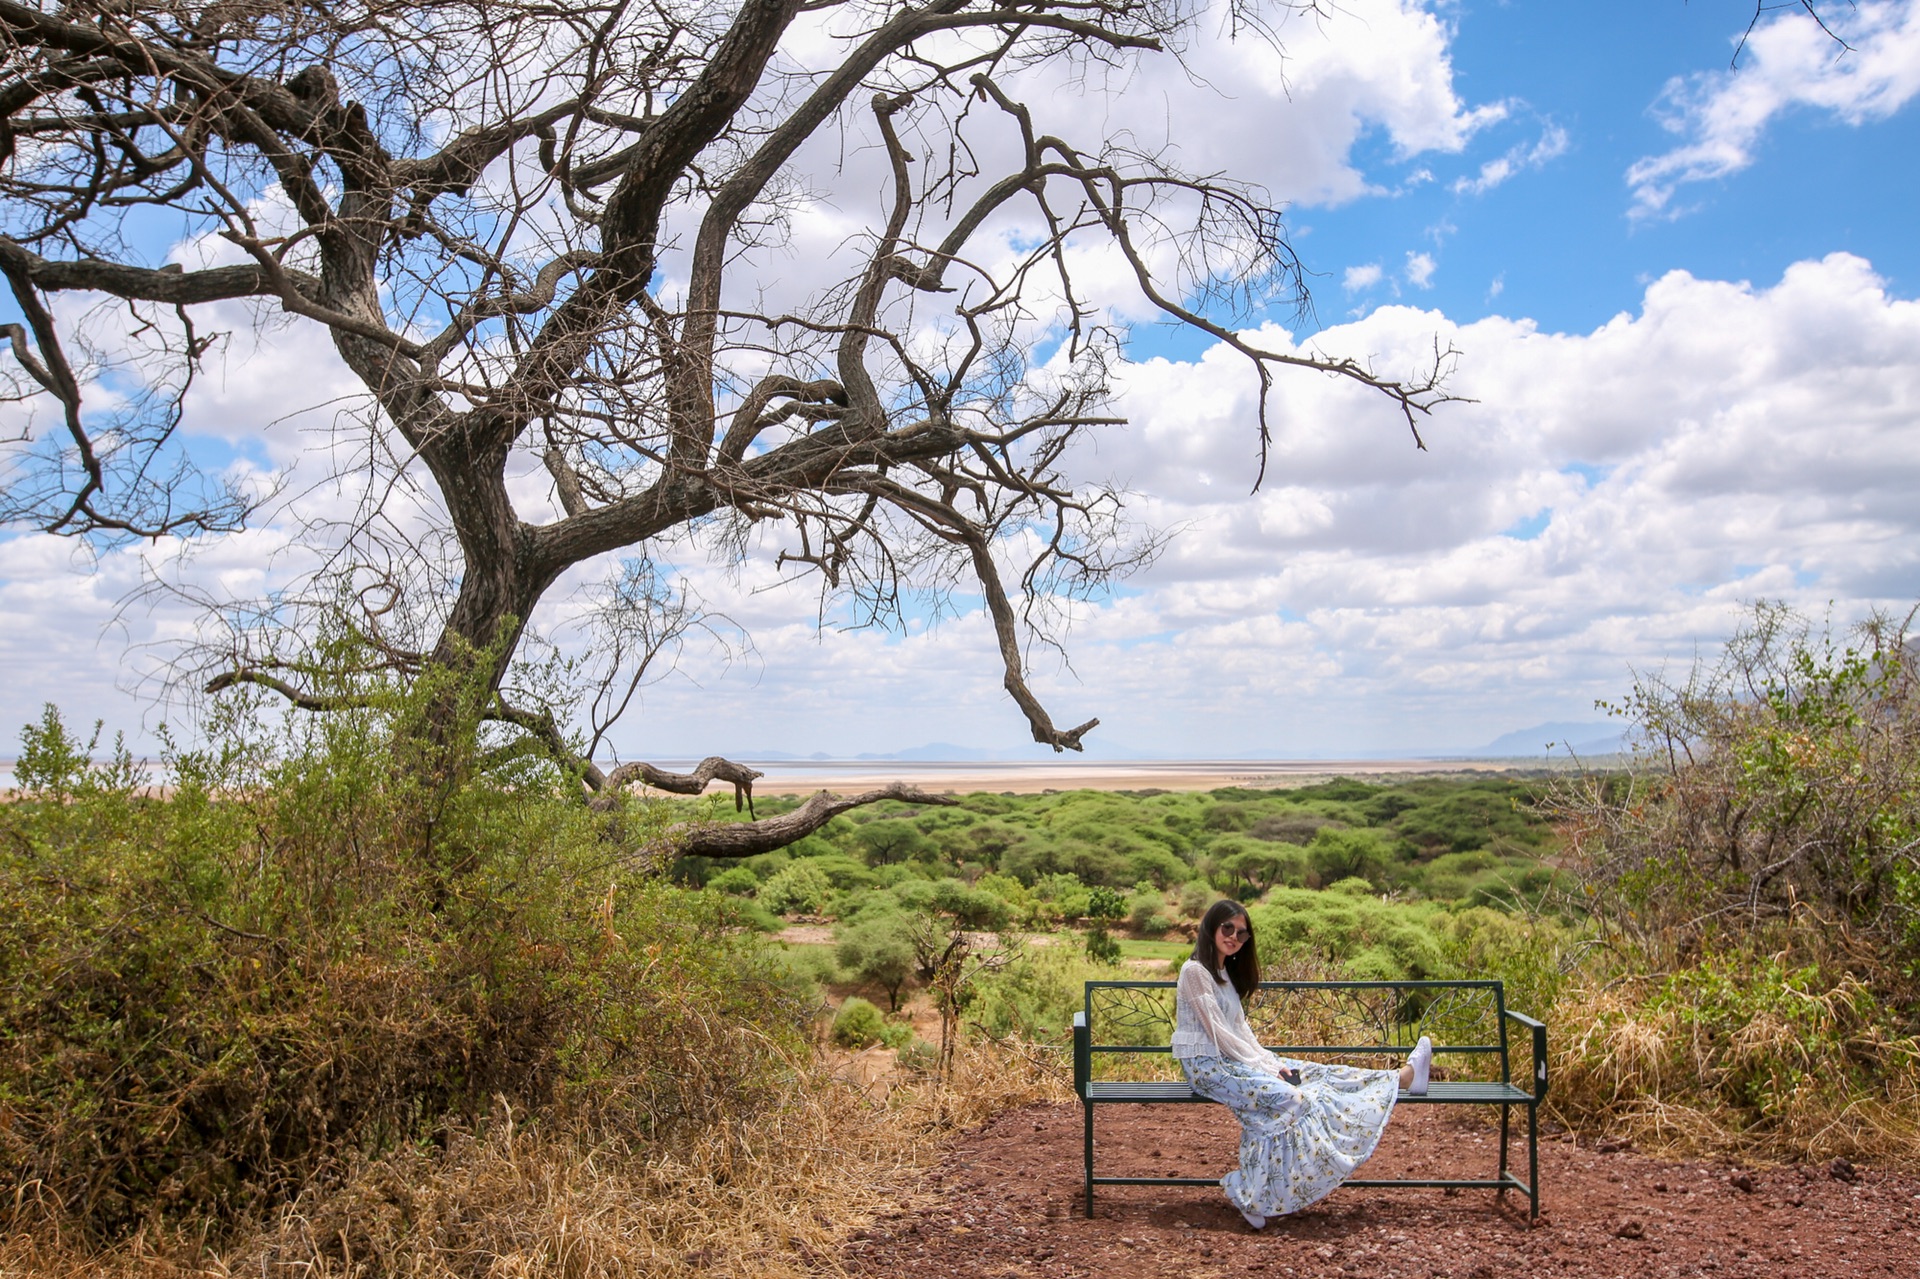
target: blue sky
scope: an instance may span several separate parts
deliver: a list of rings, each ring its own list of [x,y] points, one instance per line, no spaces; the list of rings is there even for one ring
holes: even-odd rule
[[[1907,108],[1867,126],[1844,124],[1831,113],[1802,106],[1785,111],[1760,135],[1751,167],[1685,188],[1679,199],[1692,210],[1679,217],[1634,219],[1625,175],[1635,162],[1671,148],[1676,137],[1661,125],[1663,93],[1674,78],[1726,77],[1749,8],[1727,0],[1633,0],[1619,4],[1464,4],[1452,11],[1458,32],[1450,44],[1456,89],[1468,102],[1511,101],[1513,112],[1458,156],[1398,155],[1385,130],[1370,131],[1355,157],[1376,184],[1393,190],[1423,168],[1437,178],[1403,193],[1296,212],[1302,254],[1319,276],[1320,319],[1336,323],[1353,306],[1381,299],[1377,290],[1350,299],[1338,285],[1347,266],[1377,261],[1390,270],[1415,252],[1435,258],[1432,286],[1418,300],[1463,321],[1491,314],[1526,315],[1550,330],[1589,330],[1617,312],[1636,310],[1648,281],[1676,268],[1714,279],[1775,280],[1792,262],[1843,250],[1868,258],[1897,293],[1913,295],[1920,248],[1911,226],[1920,195],[1920,113]],[[1531,148],[1551,127],[1566,131],[1566,151],[1484,194],[1453,192],[1453,182],[1474,177],[1489,154]],[[1853,56],[1835,46],[1830,56],[1842,62]]]
[[[1273,344],[1303,343],[1408,370],[1438,341],[1460,352],[1454,388],[1474,401],[1437,412],[1420,454],[1378,399],[1309,375],[1283,380],[1271,405],[1279,429],[1266,485],[1253,494],[1252,389],[1242,366],[1205,342],[1146,323],[1115,294],[1115,314],[1136,320],[1133,362],[1119,371],[1130,426],[1104,435],[1079,465],[1134,489],[1136,516],[1178,534],[1154,567],[1076,613],[1064,664],[1037,649],[1033,676],[1059,722],[1102,717],[1094,748],[1168,756],[1339,755],[1470,747],[1536,723],[1590,721],[1639,674],[1676,673],[1723,642],[1753,599],[1780,599],[1843,626],[1875,609],[1906,612],[1920,595],[1920,251],[1912,230],[1920,199],[1920,0],[1825,8],[1855,46],[1840,50],[1789,7],[1770,12],[1735,67],[1733,45],[1754,11],[1740,0],[1506,4],[1349,0],[1324,21],[1282,24],[1283,53],[1214,39],[1204,18],[1183,71],[1144,63],[1119,95],[1083,102],[1034,73],[1042,127],[1161,130],[1195,169],[1240,173],[1282,199],[1316,294],[1311,323],[1283,313],[1247,318]],[[302,552],[300,522],[352,497],[304,484],[332,397],[352,392],[320,336],[300,324],[255,336],[241,322],[225,364],[196,394],[189,426],[204,457],[239,457],[288,480],[289,506],[245,536],[202,546],[184,566],[163,547],[88,558],[49,538],[15,535],[0,566],[0,722],[24,723],[46,699],[144,735],[155,721],[150,658],[193,628],[186,611],[119,604],[156,571],[235,597],[271,587]],[[818,628],[811,589],[781,584],[771,544],[734,572],[686,560],[687,583],[740,626],[731,653],[694,647],[614,740],[623,756],[891,751],[939,740],[1015,758],[1033,749],[1000,688],[989,629],[978,611],[893,634]],[[818,162],[819,205],[794,209],[790,242],[760,252],[777,287],[808,288],[870,202],[858,148]],[[556,595],[544,624],[562,628],[570,605]]]

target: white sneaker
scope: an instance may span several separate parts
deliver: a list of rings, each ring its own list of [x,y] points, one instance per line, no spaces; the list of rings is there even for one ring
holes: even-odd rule
[[[1413,1069],[1413,1079],[1407,1091],[1411,1095],[1424,1095],[1428,1090],[1433,1053],[1433,1048],[1430,1038],[1422,1036],[1418,1041],[1408,1060]]]
[[[1261,1231],[1267,1223],[1267,1219],[1262,1216],[1241,1208],[1240,1213],[1254,1231]]]

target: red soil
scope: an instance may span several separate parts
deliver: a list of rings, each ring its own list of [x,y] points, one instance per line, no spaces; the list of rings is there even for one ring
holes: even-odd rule
[[[1867,1168],[1791,1167],[1740,1170],[1725,1164],[1658,1160],[1561,1136],[1541,1141],[1542,1217],[1530,1226],[1524,1197],[1480,1191],[1342,1189],[1304,1213],[1274,1221],[1256,1235],[1211,1187],[1101,1187],[1091,1221],[1082,1215],[1080,1112],[1076,1106],[1042,1105],[1011,1111],[952,1142],[912,1208],[887,1217],[849,1244],[840,1259],[851,1275],[942,1279],[1224,1277],[1247,1273],[1313,1279],[1494,1279],[1507,1276],[1749,1276],[1788,1279],[1920,1276],[1920,1177]],[[1238,1129],[1222,1107],[1110,1107],[1098,1112],[1101,1175],[1214,1175],[1234,1157]],[[1497,1133],[1455,1112],[1401,1107],[1363,1176],[1488,1176],[1493,1166]]]

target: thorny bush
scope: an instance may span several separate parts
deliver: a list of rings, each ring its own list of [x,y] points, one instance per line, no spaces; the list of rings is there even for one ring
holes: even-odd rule
[[[1636,771],[1631,776],[1588,775],[1558,789],[1547,804],[1566,832],[1586,905],[1611,933],[1662,969],[1732,945],[1788,950],[1808,961],[1862,976],[1896,997],[1911,996],[1920,970],[1920,690],[1905,627],[1881,617],[1858,629],[1856,643],[1843,647],[1783,606],[1762,604],[1712,668],[1696,669],[1683,685],[1643,680],[1618,711],[1637,727]]]
[[[663,818],[636,800],[610,812],[588,810],[549,768],[481,778],[435,799],[423,858],[420,794],[391,756],[393,712],[326,716],[270,732],[233,707],[204,751],[167,749],[165,786],[149,786],[123,747],[98,766],[52,710],[24,732],[15,793],[0,809],[0,1184],[11,1226],[111,1240],[172,1222],[232,1230],[388,1151],[433,1149],[500,1112],[564,1118],[579,1133],[607,1130],[642,1142],[694,1126],[749,1120],[805,1051],[812,1008],[716,894],[685,893],[652,876]]]
[[[1781,605],[1760,604],[1714,667],[1696,669],[1682,685],[1646,679],[1618,709],[1638,730],[1633,771],[1625,775],[1588,774],[1557,788],[1545,804],[1567,833],[1568,863],[1603,944],[1553,1010],[1560,1033],[1552,1106],[1562,1120],[1590,1130],[1615,1131],[1655,1146],[1772,1158],[1861,1157],[1911,1162],[1920,1125],[1920,1041],[1912,1034],[1920,979],[1920,699],[1905,623],[1874,618],[1843,645]]]

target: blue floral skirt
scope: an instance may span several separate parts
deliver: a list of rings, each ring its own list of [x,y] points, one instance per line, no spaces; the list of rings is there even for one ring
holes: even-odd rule
[[[1283,1065],[1303,1072],[1299,1089],[1249,1064],[1218,1057],[1184,1058],[1181,1063],[1195,1092],[1229,1107],[1242,1124],[1239,1167],[1221,1180],[1229,1201],[1238,1209],[1265,1217],[1297,1212],[1329,1194],[1372,1155],[1398,1098],[1398,1073],[1283,1059]]]

